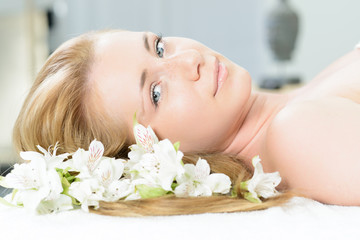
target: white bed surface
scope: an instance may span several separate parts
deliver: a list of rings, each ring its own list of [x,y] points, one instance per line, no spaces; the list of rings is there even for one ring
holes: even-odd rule
[[[207,214],[161,217],[129,218],[105,216],[86,213],[78,210],[49,215],[34,215],[27,212],[23,209],[11,208],[0,205],[0,229],[1,239],[99,239],[209,239],[263,239],[360,239],[360,207],[345,207],[325,205],[308,199],[300,198],[294,198],[287,206],[276,207],[261,211],[234,213]]]

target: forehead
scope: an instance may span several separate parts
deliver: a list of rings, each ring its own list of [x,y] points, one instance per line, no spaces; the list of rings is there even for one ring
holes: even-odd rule
[[[90,74],[90,83],[92,86],[93,92],[96,99],[94,102],[98,107],[104,110],[103,112],[108,115],[120,124],[126,124],[127,130],[132,130],[132,118],[135,112],[139,112],[141,103],[139,82],[143,66],[143,60],[145,56],[145,50],[143,44],[143,33],[122,31],[116,32],[106,33],[98,39],[95,45],[95,56],[92,68]]]

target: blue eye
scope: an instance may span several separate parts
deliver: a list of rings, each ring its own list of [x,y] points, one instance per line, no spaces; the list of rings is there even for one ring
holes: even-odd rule
[[[151,87],[151,99],[153,103],[155,106],[156,107],[157,107],[159,102],[161,98],[161,88],[160,84],[156,83],[154,83]]]
[[[161,58],[162,58],[165,50],[164,48],[164,44],[162,40],[162,36],[161,35],[157,37],[155,44],[155,50],[157,55]]]

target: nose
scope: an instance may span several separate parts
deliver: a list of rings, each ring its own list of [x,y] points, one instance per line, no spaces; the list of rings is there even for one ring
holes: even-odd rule
[[[199,80],[200,76],[200,69],[204,62],[204,60],[202,56],[197,50],[193,49],[188,49],[186,50],[182,50],[172,55],[168,58],[167,64],[169,65],[168,68],[174,74],[183,76],[184,78],[192,81],[196,81]]]

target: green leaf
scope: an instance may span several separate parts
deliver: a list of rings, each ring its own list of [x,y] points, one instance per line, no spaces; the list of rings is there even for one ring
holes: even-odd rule
[[[135,111],[133,118],[133,126],[137,125],[138,123],[136,116],[136,112]]]
[[[249,201],[255,203],[261,203],[262,201],[258,198],[253,196],[250,192],[247,192],[243,194],[244,198]]]
[[[141,197],[141,198],[145,199],[147,198],[151,198],[163,196],[167,194],[167,191],[161,188],[152,187],[142,184],[143,185],[138,185],[137,184],[136,189],[139,193]]]
[[[175,189],[179,184],[175,182],[173,182],[171,186],[172,190],[176,190]]]
[[[243,190],[248,191],[248,181],[243,181],[245,182],[241,182],[240,185],[240,189]]]
[[[4,198],[0,197],[0,203],[7,206],[14,207],[19,207],[19,206],[12,204],[5,200]]]
[[[11,201],[12,200],[13,201],[15,196],[18,191],[18,189],[14,189],[12,193]]]
[[[178,141],[173,144],[173,145],[177,153],[177,151],[178,151],[180,146],[180,142]]]
[[[237,197],[238,195],[235,188],[232,188],[231,193],[231,197]]]
[[[70,184],[74,181],[76,177],[74,176],[70,176],[72,175],[66,177],[66,178]]]
[[[60,176],[60,174],[63,175],[63,169],[58,168],[54,168],[56,169],[56,173],[57,171]]]
[[[68,194],[64,194],[68,196],[72,199],[72,204],[75,206],[81,206],[81,204],[77,199],[72,196]]]
[[[63,188],[63,192],[61,193],[65,194],[68,194],[69,188],[71,184],[70,185],[69,181],[64,177],[61,178],[61,183]]]

